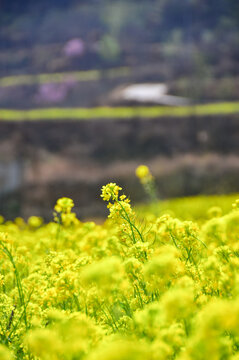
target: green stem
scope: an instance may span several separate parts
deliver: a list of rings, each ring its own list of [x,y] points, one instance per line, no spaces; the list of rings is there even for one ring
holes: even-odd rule
[[[1,240],[0,243],[0,244],[2,248],[1,250],[6,254],[10,261],[14,269],[15,276],[17,285],[18,292],[20,300],[20,305],[23,306],[24,312],[23,311],[24,316],[24,320],[26,328],[27,329],[29,328],[27,318],[27,308],[26,304],[23,290],[20,276],[18,270],[11,252],[8,249],[2,242]]]
[[[139,236],[142,242],[144,242],[144,240],[142,236],[142,235],[139,230],[135,225],[135,224],[132,223],[128,214],[124,207],[119,200],[115,197],[113,193],[112,194],[113,199],[121,206],[121,207],[126,216],[126,219],[125,219],[130,225],[131,230],[133,239],[135,244],[136,242],[136,241],[133,229],[135,229]]]
[[[175,238],[173,234],[172,233],[171,229],[169,229],[169,233],[171,237],[171,239],[172,239],[174,244],[176,248],[179,248],[179,246],[178,246]]]

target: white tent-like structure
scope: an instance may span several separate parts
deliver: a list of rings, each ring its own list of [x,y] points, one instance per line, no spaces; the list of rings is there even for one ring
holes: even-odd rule
[[[161,83],[143,83],[141,84],[133,84],[117,88],[113,91],[110,97],[110,101],[114,103],[123,103],[127,104],[127,103],[150,104],[170,106],[183,106],[189,104],[189,100],[185,98],[176,96],[169,95],[167,94],[168,90],[168,85]]]

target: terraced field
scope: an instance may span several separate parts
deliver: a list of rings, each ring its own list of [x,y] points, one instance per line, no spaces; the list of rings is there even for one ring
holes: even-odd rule
[[[77,120],[98,119],[120,119],[139,118],[180,117],[210,116],[221,115],[231,115],[239,113],[239,102],[227,102],[223,103],[217,103],[197,105],[193,106],[171,107],[153,106],[155,107],[109,107],[87,108],[50,108],[26,110],[18,110],[0,109],[0,120],[15,121],[52,120],[62,120],[73,119]]]

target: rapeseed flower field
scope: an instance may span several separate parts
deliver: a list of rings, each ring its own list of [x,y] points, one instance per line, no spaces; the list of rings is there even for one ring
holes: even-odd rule
[[[191,360],[239,360],[239,201],[234,199],[232,208],[225,213],[218,205],[208,207],[205,199],[201,218],[183,219],[184,206],[175,208],[181,216],[175,217],[172,211],[159,215],[155,210],[156,203],[144,209],[140,216],[132,207],[129,199],[117,184],[109,183],[103,187],[101,196],[109,208],[109,217],[102,226],[91,222],[81,222],[73,212],[74,202],[65,197],[58,200],[54,210],[54,221],[44,224],[41,218],[33,216],[26,222],[19,217],[12,222],[0,218],[0,341],[0,359],[55,360]],[[141,168],[138,174],[141,179],[145,176],[153,183],[146,168]]]

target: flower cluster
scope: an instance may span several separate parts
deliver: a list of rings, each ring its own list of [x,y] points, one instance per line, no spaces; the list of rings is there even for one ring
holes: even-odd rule
[[[54,220],[60,224],[60,223],[64,225],[65,226],[69,226],[73,224],[77,224],[78,221],[76,217],[76,214],[72,212],[71,211],[74,206],[74,203],[72,199],[65,197],[58,199],[56,204],[54,208],[55,211],[54,215]],[[31,216],[30,220],[32,218]]]
[[[115,184],[117,183],[110,183],[102,187],[102,192],[101,197],[102,197],[104,201],[110,201],[112,199],[114,201],[118,200],[118,195],[120,190],[122,190],[122,188],[117,185]]]
[[[201,210],[205,217],[185,220],[187,199],[181,201],[181,220],[165,213],[158,214],[146,210],[143,224],[133,209],[126,195],[120,195],[121,188],[115,182],[102,187],[102,199],[108,202],[109,217],[104,224],[98,225],[93,222],[80,222],[72,211],[74,204],[70,198],[59,198],[54,209],[54,221],[44,225],[42,218],[31,216],[26,223],[21,217],[12,222],[1,219],[0,228],[0,359],[7,360],[66,360],[94,360],[98,359],[113,360],[197,360],[206,359],[237,360],[239,356],[239,212],[236,200],[234,208],[225,214],[218,206],[210,203]]]

